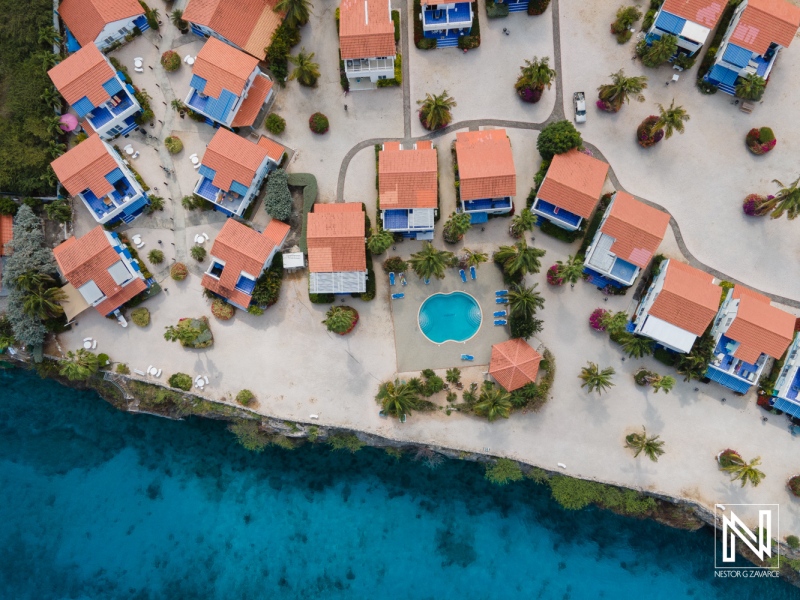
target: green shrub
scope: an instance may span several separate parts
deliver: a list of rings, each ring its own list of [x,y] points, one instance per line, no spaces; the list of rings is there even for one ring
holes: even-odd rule
[[[527,12],[528,16],[529,15],[535,16],[543,14],[549,5],[551,0],[529,0]]]
[[[165,257],[163,251],[156,249],[152,249],[148,254],[148,259],[152,264],[157,265],[163,263]]]
[[[788,546],[793,549],[797,549],[800,548],[800,538],[794,535],[790,535],[785,538]]]
[[[291,194],[288,185],[288,176],[284,170],[279,168],[272,172],[269,176],[266,187],[266,194],[264,202],[265,209],[268,214],[274,218],[281,221],[288,221],[292,213],[293,203]]]
[[[11,198],[3,195],[0,199],[0,215],[6,215],[15,216],[19,207],[19,205]]]
[[[178,281],[183,281],[188,275],[188,269],[185,264],[176,262],[170,269],[170,276],[173,280]]]
[[[177,154],[183,150],[183,143],[178,137],[174,136],[169,136],[164,139],[164,144],[170,154]]]
[[[540,229],[543,233],[560,240],[568,243],[572,243],[582,237],[583,233],[581,230],[570,231],[562,228],[545,219],[540,219],[539,223]]]
[[[312,174],[306,173],[291,173],[288,178],[288,186],[303,187],[303,230],[298,244],[303,252],[307,252],[307,215],[312,209],[317,197],[318,191],[316,178]]]
[[[437,49],[437,40],[434,38],[428,38],[422,37],[420,41],[415,44],[418,49],[424,50]]]
[[[190,375],[183,373],[177,373],[170,376],[168,382],[171,387],[187,391],[191,390],[192,384],[192,379]]]
[[[512,460],[505,458],[498,458],[494,464],[487,464],[485,470],[485,478],[496,485],[505,485],[513,481],[518,481],[522,480],[523,476],[522,472],[518,463]]]
[[[349,433],[338,433],[328,437],[327,442],[333,450],[346,450],[352,453],[354,453],[362,449],[365,444],[354,434]]]
[[[279,135],[283,133],[286,126],[286,122],[284,118],[275,113],[270,113],[267,117],[264,125],[267,131],[275,135]]]
[[[268,435],[260,430],[259,424],[257,421],[245,419],[239,419],[228,425],[228,430],[235,435],[237,440],[245,449],[256,452],[261,452],[270,444],[270,439]]]
[[[554,155],[565,153],[574,148],[582,149],[583,145],[581,134],[575,128],[571,121],[565,120],[561,120],[549,124],[542,129],[537,139],[537,148],[543,160],[551,161]]]
[[[394,27],[394,35],[395,43],[398,43],[400,40],[400,12],[396,10],[392,10],[391,15]]]
[[[146,214],[151,214],[156,211],[164,211],[164,200],[161,196],[150,195],[149,198],[148,213]]]
[[[118,363],[116,367],[116,373],[126,375],[130,374],[130,370],[126,363]]]
[[[653,353],[653,357],[660,362],[665,365],[672,367],[674,367],[676,363],[676,354],[669,350],[663,347],[659,346],[655,348]]]
[[[110,361],[110,359],[109,355],[104,353],[100,353],[98,356],[98,362],[99,366],[101,369],[108,365]]]
[[[206,258],[207,252],[204,246],[196,245],[191,248],[190,253],[193,258],[199,262],[202,262]]]
[[[478,48],[480,45],[480,40],[477,36],[471,35],[467,35],[463,36],[459,36],[458,41],[458,47],[463,50],[465,49],[468,50]]]
[[[237,393],[236,402],[244,406],[251,406],[255,401],[255,395],[249,389],[244,389]]]
[[[166,71],[170,72],[175,71],[180,68],[181,64],[181,59],[177,52],[172,50],[168,50],[162,54],[161,59],[161,64]]]
[[[235,313],[235,307],[220,298],[215,298],[212,302],[211,309],[212,315],[216,318],[223,321],[231,319]]]
[[[768,143],[776,139],[774,133],[772,129],[768,127],[761,127],[759,130],[759,141],[763,144]]]
[[[318,304],[329,304],[335,301],[335,294],[315,294],[309,293],[309,298],[311,303]]]
[[[300,33],[296,28],[290,27],[285,21],[273,32],[270,45],[266,50],[266,60],[270,68],[278,83],[283,87],[288,74],[288,57],[292,47],[298,44],[300,40]]]
[[[486,13],[488,18],[490,19],[507,17],[509,14],[509,7],[507,3],[502,3],[498,4],[490,0],[487,0],[486,5]]]
[[[140,327],[145,327],[149,325],[150,321],[150,314],[149,309],[142,307],[135,309],[131,311],[131,318],[134,324]]]
[[[312,132],[316,134],[325,134],[329,129],[329,122],[327,117],[322,113],[316,111],[309,119],[309,126]]]
[[[383,263],[383,269],[385,273],[395,272],[396,273],[405,272],[408,268],[408,263],[399,257],[391,257],[386,259]]]

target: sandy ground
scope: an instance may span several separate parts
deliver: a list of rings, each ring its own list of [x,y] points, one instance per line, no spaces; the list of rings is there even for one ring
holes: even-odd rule
[[[93,336],[112,359],[143,371],[151,364],[163,369],[162,384],[173,373],[208,374],[212,382],[203,394],[219,401],[246,387],[256,392],[261,413],[301,422],[318,413],[322,425],[350,427],[402,440],[507,456],[550,469],[566,463],[566,473],[689,498],[711,507],[716,502],[781,502],[782,533],[800,533],[800,505],[783,489],[787,478],[796,473],[797,442],[787,431],[785,418],[772,416],[765,424],[752,396],[738,398],[715,384],[678,383],[669,396],[636,388],[631,375],[641,364],[665,374],[665,367],[650,360],[624,360],[619,349],[587,326],[588,315],[597,306],[615,310],[630,308],[631,295],[607,299],[590,285],[552,289],[545,282],[544,269],[578,249],[534,231],[535,243],[547,250],[542,273],[528,278],[527,284],[538,283],[546,299],[540,341],[554,352],[557,366],[553,398],[539,414],[517,414],[493,425],[474,417],[440,412],[412,415],[405,424],[379,417],[374,395],[380,382],[398,374],[398,357],[414,354],[417,345],[406,322],[398,336],[391,310],[388,283],[377,262],[377,297],[372,303],[346,298],[362,315],[355,332],[344,337],[327,333],[322,323],[326,306],[309,303],[305,273],[286,278],[279,303],[259,318],[239,311],[229,323],[211,322],[216,344],[208,350],[187,351],[162,339],[163,329],[182,317],[209,315],[208,301],[202,298],[199,275],[206,265],[191,262],[192,275],[182,283],[165,280],[166,291],[147,302],[153,321],[146,329],[120,327],[90,310],[80,316],[77,328],[59,337],[64,350],[79,348],[84,337]],[[690,248],[700,260],[762,288],[793,297],[800,297],[795,257],[800,243],[789,235],[789,222],[745,221],[738,204],[747,191],[768,190],[769,179],[794,177],[795,122],[774,117],[789,110],[790,76],[800,58],[795,48],[781,56],[764,103],[749,117],[735,110],[724,95],[702,96],[693,88],[689,73],[675,86],[658,85],[673,74],[666,68],[652,73],[646,104],[626,106],[616,117],[590,112],[583,136],[604,151],[627,190],[661,203],[675,214]],[[294,81],[278,91],[274,110],[287,118],[287,129],[278,141],[300,151],[288,170],[315,173],[320,184],[320,201],[333,201],[341,161],[350,148],[363,139],[403,136],[402,90],[388,89],[343,95],[338,83],[337,44],[332,4],[317,5],[311,23],[304,29],[302,46],[315,53],[323,75],[316,90],[301,89]],[[482,48],[464,55],[448,50],[410,53],[412,103],[434,84],[446,88],[457,99],[456,120],[485,117],[536,120],[545,118],[556,95],[552,89],[537,107],[521,107],[510,89],[522,58],[552,53],[551,13],[536,19],[518,15],[488,24],[481,6]],[[197,182],[187,155],[202,151],[214,130],[180,118],[161,103],[185,92],[188,70],[135,74],[153,96],[158,142],[130,140],[138,147],[149,144],[135,164],[149,184],[170,191],[167,211],[136,220],[130,229],[141,232],[146,245],[184,261],[196,233],[205,231],[213,238],[223,221],[217,213],[186,213],[178,202]],[[606,29],[618,3],[591,4],[560,0],[566,101],[577,88],[590,92],[620,66],[637,73],[642,67],[629,61],[632,47],[619,48]],[[693,114],[686,132],[645,153],[633,140],[635,125],[659,103],[674,97]],[[757,488],[740,488],[715,468],[714,455],[729,446],[750,458],[761,455],[767,479]],[[363,201],[374,218],[375,190],[374,152],[370,146],[354,156],[345,184],[346,201]],[[518,209],[525,200],[538,164],[534,132],[509,130],[517,168]],[[664,439],[667,453],[656,463],[634,458],[623,446],[625,434],[642,425]],[[615,387],[602,397],[585,393],[577,376],[588,360],[616,368]],[[741,142],[749,126],[769,123],[779,136],[778,149],[764,158],[750,157]],[[455,205],[449,134],[437,140],[443,220]],[[486,249],[510,242],[507,219],[493,219],[483,230],[471,230],[462,245]],[[147,35],[116,53],[130,62],[135,55],[156,66],[159,52]],[[162,48],[191,49],[197,42],[164,23]],[[317,109],[329,115],[332,131],[321,137],[309,133],[306,118]],[[187,148],[174,158],[165,153],[161,140],[167,132],[178,132]],[[410,277],[415,290],[402,309],[414,312],[426,290]],[[671,230],[661,249],[668,256],[680,257]],[[466,382],[481,380],[485,364],[465,369]],[[83,233],[94,223],[81,210],[76,232]],[[401,243],[396,253],[408,257],[421,243]],[[483,265],[478,276],[492,287],[492,265]],[[159,164],[173,165],[177,177],[164,180]],[[498,79],[506,93],[482,83]],[[512,36],[502,36],[502,26],[511,27]],[[517,60],[503,60],[512,48]]]

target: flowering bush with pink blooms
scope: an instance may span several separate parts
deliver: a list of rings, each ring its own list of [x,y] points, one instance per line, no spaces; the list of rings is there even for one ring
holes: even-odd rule
[[[748,216],[763,216],[769,213],[771,209],[770,205],[767,203],[774,198],[773,194],[766,197],[758,194],[750,194],[743,200],[743,212]]]
[[[597,108],[605,112],[614,113],[619,112],[619,107],[607,101],[601,99],[597,99],[596,104]]]
[[[777,141],[771,128],[766,127],[754,128],[750,130],[746,136],[746,144],[751,153],[758,155],[762,155],[767,153],[773,149],[776,145]]]
[[[559,267],[557,264],[553,264],[547,271],[546,275],[547,283],[554,286],[558,286],[563,285],[564,279],[559,276]]]
[[[636,135],[639,145],[646,148],[654,145],[660,141],[664,136],[664,131],[662,127],[654,131],[654,126],[658,121],[658,116],[651,115],[644,119],[638,127]]]
[[[601,308],[596,308],[591,314],[589,318],[589,322],[590,326],[593,330],[602,332],[606,331],[606,327],[602,324],[605,316],[609,311]]]

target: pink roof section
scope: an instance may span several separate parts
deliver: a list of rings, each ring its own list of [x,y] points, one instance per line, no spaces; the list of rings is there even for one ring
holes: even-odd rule
[[[339,34],[341,55],[343,59],[353,59],[392,56],[396,53],[394,37],[394,27],[389,11],[389,0],[342,0],[340,7],[340,29]]]
[[[460,188],[460,197],[464,201],[488,198],[512,197],[516,195],[516,174],[512,151],[505,129],[462,132],[457,133],[455,146],[459,172]]]
[[[334,204],[315,204],[313,211],[308,214],[307,223],[307,239],[309,272],[333,272],[366,271],[365,222],[363,209],[361,203],[338,203]]]
[[[523,339],[516,338],[492,346],[489,372],[492,376],[506,391],[511,392],[524,386],[531,382],[535,382],[542,356]]]
[[[97,134],[93,135],[53,161],[51,167],[62,184],[72,196],[76,195],[88,189],[98,198],[102,198],[110,193],[114,187],[104,177],[120,166]]]
[[[253,180],[259,167],[268,155],[268,150],[262,146],[254,143],[224,128],[219,128],[207,146],[206,151],[202,159],[201,164],[213,169],[216,173],[212,182],[215,187],[229,192],[232,181],[236,181],[241,184],[249,187]]]
[[[223,88],[240,97],[249,78],[258,65],[258,59],[232,47],[213,37],[209,37],[197,56],[191,72],[207,81],[203,93],[218,99]]]
[[[95,107],[102,105],[111,97],[102,85],[117,75],[105,57],[95,44],[91,43],[85,46],[65,59],[48,71],[48,75],[59,92],[69,104],[73,105],[84,97],[89,99]]]
[[[107,24],[138,16],[144,14],[144,10],[137,0],[62,0],[58,7],[58,12],[64,23],[82,47],[94,43]]]
[[[711,29],[715,27],[726,5],[726,0],[665,0],[662,9],[672,14]]]
[[[800,8],[784,0],[747,0],[747,3],[735,28],[731,35],[730,40],[735,44],[757,53],[762,56],[773,42],[788,48],[800,25]]]
[[[668,214],[651,207],[637,200],[627,192],[617,191],[607,217],[600,231],[616,239],[610,249],[616,256],[641,268],[645,268],[663,240],[670,218]]]

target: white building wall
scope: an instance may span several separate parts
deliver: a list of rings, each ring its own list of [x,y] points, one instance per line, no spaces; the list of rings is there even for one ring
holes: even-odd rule
[[[134,21],[141,15],[137,15],[131,18],[117,21],[107,24],[95,40],[95,43],[100,50],[106,48],[114,42],[133,32],[134,26]]]

